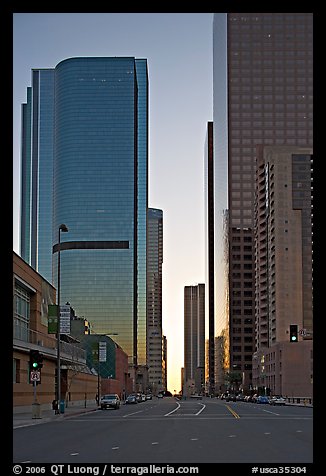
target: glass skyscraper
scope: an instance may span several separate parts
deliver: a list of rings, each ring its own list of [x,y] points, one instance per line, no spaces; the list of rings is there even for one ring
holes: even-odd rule
[[[52,197],[53,175],[53,138],[54,104],[54,70],[48,69],[32,69],[32,87],[27,88],[27,103],[22,105],[22,146],[21,151],[22,157],[21,182],[21,257],[49,281],[52,282],[52,219],[53,201]]]
[[[65,223],[69,232],[61,234],[61,276],[60,285],[61,303],[69,302],[79,317],[84,317],[91,322],[93,332],[101,334],[117,334],[114,339],[128,355],[130,364],[146,364],[146,232],[148,197],[148,86],[147,60],[130,57],[81,57],[62,60],[53,70],[46,70],[49,76],[44,87],[52,88],[49,94],[40,95],[40,85],[34,82],[29,93],[33,98],[37,94],[38,104],[32,100],[23,106],[23,169],[32,180],[24,180],[22,216],[22,250],[30,263],[42,274],[42,265],[47,266],[46,276],[49,280],[48,259],[52,267],[51,281],[57,286],[57,259],[59,226]],[[37,165],[38,169],[49,166],[49,172],[33,180],[33,168]],[[48,155],[40,149],[38,155],[32,152],[48,137]],[[41,201],[41,187],[46,187],[46,204]],[[47,220],[41,221],[37,210],[42,208]],[[32,250],[38,259],[31,262]],[[40,238],[35,241],[35,235],[34,228]],[[44,254],[40,247],[46,243]],[[38,70],[41,80],[44,71]]]

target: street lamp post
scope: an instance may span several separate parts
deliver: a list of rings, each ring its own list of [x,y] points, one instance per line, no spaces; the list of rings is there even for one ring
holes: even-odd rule
[[[61,347],[60,340],[60,254],[61,232],[68,232],[68,227],[64,224],[60,224],[58,231],[58,262],[57,277],[58,275],[57,284],[57,307],[58,305],[57,314],[57,398],[58,410],[61,414],[60,402],[61,396],[61,376],[60,347]]]

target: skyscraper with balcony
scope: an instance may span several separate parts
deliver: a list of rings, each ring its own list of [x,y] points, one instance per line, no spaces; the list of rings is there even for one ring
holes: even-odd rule
[[[148,380],[150,388],[155,395],[160,391],[167,389],[164,386],[165,379],[163,375],[163,347],[162,342],[163,338],[162,327],[162,274],[163,252],[163,213],[161,209],[148,208],[148,214],[147,237],[147,352]]]
[[[312,149],[305,147],[281,146],[262,146],[257,148],[256,188],[255,207],[255,341],[255,349],[253,371],[253,386],[256,392],[267,390],[275,394],[312,396],[312,339],[313,333],[312,224]]]
[[[130,57],[81,57],[64,59],[52,70],[33,70],[32,88],[28,88],[27,103],[23,107],[22,164],[22,212],[21,245],[22,257],[47,277],[57,286],[58,233],[61,224],[65,224],[69,231],[61,235],[61,302],[69,301],[78,316],[82,316],[92,323],[93,332],[101,334],[118,334],[113,337],[128,355],[130,365],[146,365],[146,229],[148,198],[148,83],[147,60]]]
[[[223,372],[228,371],[242,372],[244,389],[250,388],[252,381],[252,355],[255,349],[254,336],[255,301],[254,294],[254,207],[256,144],[312,147],[313,82],[312,55],[313,13],[215,13],[213,27],[213,94],[215,209],[214,221],[215,239],[214,259],[215,263],[215,282],[216,332],[220,348],[216,350],[219,357],[218,367],[224,371],[219,374],[217,388],[223,388]]]

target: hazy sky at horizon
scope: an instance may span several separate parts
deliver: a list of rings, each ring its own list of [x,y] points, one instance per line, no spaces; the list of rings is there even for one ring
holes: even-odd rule
[[[31,85],[31,69],[36,68],[53,68],[63,59],[76,56],[133,56],[137,58],[147,58],[149,77],[149,207],[163,209],[163,331],[167,338],[168,372],[168,387],[170,391],[181,390],[181,368],[183,364],[183,298],[184,286],[205,282],[204,175],[204,150],[207,122],[212,120],[213,99],[212,94],[212,35],[213,13],[15,13],[13,27],[13,154],[13,250],[19,254],[20,198],[20,150],[21,106],[26,100],[26,88]]]

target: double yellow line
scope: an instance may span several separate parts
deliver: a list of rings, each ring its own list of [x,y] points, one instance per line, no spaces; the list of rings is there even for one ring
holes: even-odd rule
[[[240,417],[230,406],[226,405],[226,406],[228,409],[236,419],[239,419]]]

